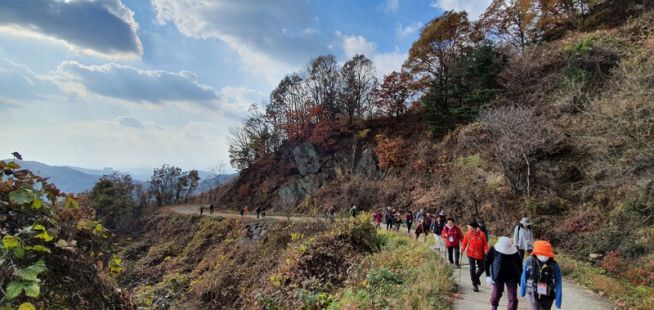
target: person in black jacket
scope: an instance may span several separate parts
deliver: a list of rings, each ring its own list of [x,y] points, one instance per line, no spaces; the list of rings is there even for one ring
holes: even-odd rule
[[[496,310],[504,291],[505,285],[508,298],[508,310],[517,310],[518,306],[517,291],[517,287],[521,277],[522,269],[522,260],[518,254],[518,250],[509,237],[502,236],[498,240],[496,244],[490,249],[485,259],[484,263],[487,274],[486,283],[492,287],[492,292],[490,301],[492,310]]]

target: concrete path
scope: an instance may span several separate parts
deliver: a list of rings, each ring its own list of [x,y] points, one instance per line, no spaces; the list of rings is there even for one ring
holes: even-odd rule
[[[491,289],[486,283],[484,274],[481,279],[480,292],[474,293],[469,272],[468,260],[467,256],[463,255],[461,261],[466,263],[459,269],[454,269],[454,277],[458,287],[458,292],[455,298],[454,309],[459,310],[485,310],[490,309],[490,297]],[[563,286],[563,292],[562,309],[587,310],[610,310],[616,308],[605,298],[597,295],[590,291],[583,288],[564,279]],[[528,309],[526,298],[519,298],[518,309]],[[507,309],[506,291],[501,300],[499,309]],[[439,253],[446,259],[447,253],[441,249]]]

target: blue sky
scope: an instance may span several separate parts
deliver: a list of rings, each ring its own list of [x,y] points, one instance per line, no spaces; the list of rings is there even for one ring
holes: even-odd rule
[[[91,168],[113,167],[118,169],[151,168],[167,163],[186,168],[209,169],[221,162],[228,162],[228,129],[239,124],[252,102],[262,103],[284,75],[299,70],[313,57],[323,54],[335,54],[341,63],[359,52],[374,60],[379,77],[401,66],[422,25],[446,10],[467,10],[474,17],[479,15],[491,0],[329,0],[3,0],[0,4],[0,110],[3,120],[0,124],[0,159],[17,150],[27,159],[60,165],[73,165]]]

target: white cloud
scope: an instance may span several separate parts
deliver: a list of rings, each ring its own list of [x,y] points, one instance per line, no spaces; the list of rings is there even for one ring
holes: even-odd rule
[[[4,107],[17,107],[26,103],[26,101],[44,99],[46,95],[50,94],[57,91],[56,86],[46,79],[33,72],[25,66],[8,61],[0,58],[0,104],[4,103]]]
[[[123,116],[116,119],[116,120],[119,124],[127,127],[136,128],[145,128],[144,122],[135,117],[131,116]]]
[[[89,0],[67,1],[35,0],[23,0],[19,1],[0,1],[0,31],[11,34],[53,40],[61,43],[73,50],[87,54],[124,57],[133,57],[142,55],[142,45],[137,33],[138,25],[134,19],[133,12],[129,9],[119,0]]]
[[[350,36],[337,32],[336,34],[341,40],[341,46],[346,56],[350,58],[357,54],[362,54],[372,60],[375,65],[377,74],[380,78],[391,72],[400,70],[402,65],[407,58],[407,54],[399,51],[399,49],[389,52],[378,52],[376,43],[369,41],[364,37],[359,35],[354,35]]]
[[[212,38],[221,40],[238,53],[241,61],[249,72],[264,76],[269,83],[274,84],[286,74],[316,55],[325,51],[327,47],[319,36],[315,35],[311,27],[315,22],[308,3],[291,0],[263,1],[255,0],[151,0],[157,15],[157,21],[162,24],[171,22],[186,36],[198,38]]]
[[[389,13],[392,12],[396,12],[399,8],[399,0],[385,0],[382,6],[385,12]]]
[[[342,46],[346,57],[350,58],[358,54],[364,55],[368,57],[372,57],[376,52],[377,47],[375,43],[369,41],[364,37],[360,35],[351,35],[353,36],[344,35],[340,32],[336,32],[337,37],[339,37],[342,41]]]
[[[102,65],[83,65],[73,61],[66,61],[59,66],[53,78],[61,88],[67,92],[79,95],[95,94],[105,97],[119,99],[131,102],[146,102],[156,104],[160,104],[168,102],[188,102],[209,107],[214,106],[219,97],[214,89],[207,85],[200,82],[195,74],[187,71],[182,71],[177,73],[157,70],[142,70],[129,66],[111,63]]]
[[[400,38],[405,38],[415,33],[423,27],[423,23],[419,22],[415,22],[413,23],[405,26],[401,24],[398,24],[396,28],[396,32]]]
[[[452,10],[457,11],[466,11],[470,20],[476,20],[483,14],[487,7],[491,4],[492,0],[436,0],[430,5],[435,8],[439,8],[446,11]]]

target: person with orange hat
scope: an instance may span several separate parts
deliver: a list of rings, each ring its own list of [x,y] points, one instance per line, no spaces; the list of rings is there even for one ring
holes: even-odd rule
[[[530,310],[549,310],[555,301],[556,308],[560,309],[562,301],[562,277],[560,268],[558,264],[554,259],[554,251],[549,241],[537,240],[534,244],[532,253],[525,261],[520,283],[520,296],[524,297],[526,293]]]

